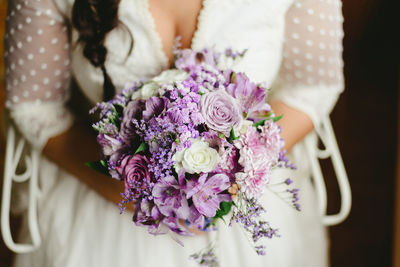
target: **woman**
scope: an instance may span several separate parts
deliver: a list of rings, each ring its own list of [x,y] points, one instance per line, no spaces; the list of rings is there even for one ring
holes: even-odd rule
[[[84,162],[98,158],[95,138],[87,125],[65,107],[69,94],[70,72],[88,98],[94,103],[119,91],[129,82],[152,77],[168,67],[172,61],[174,40],[180,35],[183,48],[201,49],[206,47],[222,51],[227,48],[241,51],[247,49],[246,55],[233,69],[245,72],[254,80],[272,88],[269,100],[276,113],[285,115],[280,123],[287,150],[291,150],[292,161],[299,167],[295,172],[281,171],[274,174],[273,183],[291,176],[301,191],[302,212],[296,212],[271,191],[267,190],[261,201],[268,212],[267,217],[272,224],[280,229],[281,237],[267,242],[267,256],[257,256],[237,227],[220,226],[217,256],[222,266],[328,266],[326,233],[317,212],[308,163],[301,140],[314,128],[319,129],[322,119],[328,115],[343,88],[341,49],[342,30],[341,3],[337,0],[284,0],[278,1],[256,0],[90,0],[13,0],[9,4],[5,53],[7,85],[7,107],[15,124],[24,137],[37,149],[43,149],[43,157],[40,162],[40,179],[41,192],[38,202],[38,216],[40,231],[43,241],[39,249],[30,253],[17,255],[15,266],[196,266],[195,262],[188,259],[188,255],[207,245],[211,237],[207,234],[184,238],[184,249],[168,236],[150,236],[145,229],[133,226],[128,213],[119,217],[115,203],[120,201],[121,183],[99,175],[83,165]],[[20,237],[25,241],[24,226]]]

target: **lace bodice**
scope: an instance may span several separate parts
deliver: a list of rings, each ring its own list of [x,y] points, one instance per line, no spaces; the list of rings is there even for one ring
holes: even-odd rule
[[[341,4],[339,0],[292,0],[276,1],[254,0],[204,0],[197,27],[192,43],[193,50],[212,46],[219,51],[228,48],[239,50],[249,49],[245,57],[232,68],[245,72],[253,79],[272,87],[271,98],[278,98],[289,105],[305,112],[311,117],[317,128],[321,117],[329,113],[343,87],[341,51],[342,27]],[[7,19],[7,28],[5,40],[7,107],[20,130],[29,141],[39,146],[43,145],[47,139],[65,130],[71,123],[71,115],[63,106],[68,96],[69,81],[71,72],[85,93],[93,102],[101,100],[103,79],[101,71],[93,67],[82,55],[82,45],[75,45],[77,34],[72,29],[72,38],[68,37],[73,0],[16,0],[10,2]],[[167,68],[168,62],[148,6],[148,0],[121,0],[119,18],[131,33],[134,39],[134,49],[129,55],[130,37],[126,30],[121,27],[114,30],[107,37],[108,56],[106,62],[107,69],[114,83],[119,90],[132,81],[149,78]]]

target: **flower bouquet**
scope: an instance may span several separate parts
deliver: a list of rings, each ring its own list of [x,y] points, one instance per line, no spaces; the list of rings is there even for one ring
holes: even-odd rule
[[[88,164],[94,168],[100,170],[125,183],[125,191],[121,194],[123,198],[119,204],[122,213],[127,205],[133,205],[133,222],[138,226],[147,227],[150,234],[163,234],[171,231],[180,235],[192,235],[191,227],[203,231],[214,230],[217,220],[229,217],[229,223],[238,223],[250,234],[254,247],[258,254],[265,254],[265,247],[257,244],[260,238],[271,238],[277,235],[277,231],[266,222],[259,219],[264,208],[256,202],[267,185],[273,168],[284,167],[294,168],[286,160],[279,126],[275,123],[278,119],[266,102],[266,88],[254,83],[243,73],[237,73],[230,69],[223,70],[217,66],[222,58],[235,60],[243,55],[229,50],[221,54],[211,50],[194,51],[187,49],[176,51],[174,68],[163,72],[158,76],[146,82],[138,82],[126,88],[111,101],[98,103],[92,112],[99,110],[101,119],[93,126],[98,132],[97,140],[101,147],[103,160]],[[286,190],[290,195],[289,202],[298,210],[297,189]],[[201,261],[201,255],[193,255],[195,259]],[[283,184],[290,184],[292,180],[288,179]]]

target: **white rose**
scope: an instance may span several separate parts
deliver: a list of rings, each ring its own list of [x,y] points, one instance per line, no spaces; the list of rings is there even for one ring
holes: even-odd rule
[[[165,92],[159,92],[160,87],[165,84],[184,81],[189,75],[187,72],[179,70],[174,69],[172,70],[166,70],[164,71],[159,75],[150,80],[146,83],[137,91],[133,94],[131,98],[132,100],[139,99],[147,100],[148,99],[152,96],[157,96],[158,94],[162,94]]]
[[[161,85],[162,84],[173,82],[177,82],[186,80],[189,76],[190,75],[186,72],[181,70],[174,69],[170,69],[172,70],[166,70],[164,71],[159,75],[152,79],[152,81]]]
[[[141,88],[141,98],[145,100],[149,99],[152,96],[156,96],[158,93],[159,84],[152,82],[150,82],[146,84]]]
[[[153,82],[149,82],[144,85],[137,91],[133,94],[131,98],[132,100],[139,99],[147,100],[148,99],[152,96],[156,96],[158,93],[158,91],[159,85]]]
[[[176,172],[179,172],[183,167],[186,172],[193,174],[193,173],[210,172],[215,169],[220,159],[218,152],[214,149],[209,147],[208,143],[197,139],[192,141],[192,145],[188,149],[184,149],[181,151],[176,152],[176,154],[171,158],[176,162],[175,167]]]

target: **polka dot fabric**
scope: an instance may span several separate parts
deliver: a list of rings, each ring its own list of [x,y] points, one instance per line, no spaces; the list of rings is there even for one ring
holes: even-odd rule
[[[283,68],[283,78],[286,82],[296,84],[311,84],[320,83],[337,84],[341,82],[342,78],[342,63],[341,58],[342,46],[341,42],[343,35],[341,24],[343,19],[340,12],[340,2],[336,0],[296,0],[293,6],[288,12],[286,24],[287,26]]]
[[[17,125],[29,141],[39,138],[43,143],[49,136],[49,130],[53,134],[65,127],[66,120],[69,116],[63,104],[67,98],[70,78],[70,69],[68,31],[63,18],[51,0],[16,0],[9,1],[8,14],[6,21],[5,48],[4,54],[6,67],[6,107],[10,109],[13,120],[21,122]],[[36,129],[32,124],[32,120],[41,127]],[[48,109],[44,109],[47,105]]]
[[[283,59],[278,79],[280,89],[275,93],[276,97],[290,105],[307,113],[313,120],[316,127],[322,116],[328,115],[333,106],[338,95],[343,89],[343,75],[342,44],[343,32],[342,27],[343,19],[341,11],[341,2],[338,0],[295,0],[293,4],[288,11],[286,17],[286,26]]]
[[[34,101],[39,103],[45,101],[63,100],[67,95],[67,90],[69,83],[70,74],[69,69],[69,50],[67,28],[64,24],[63,18],[59,14],[52,1],[46,0],[17,0],[9,2],[9,9],[7,19],[7,28],[5,36],[5,50],[4,54],[6,65],[6,75],[7,107],[11,108],[19,103]]]

